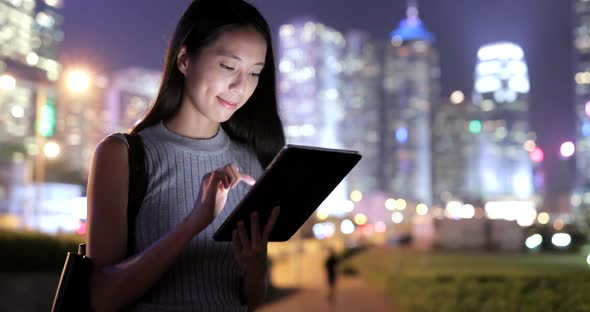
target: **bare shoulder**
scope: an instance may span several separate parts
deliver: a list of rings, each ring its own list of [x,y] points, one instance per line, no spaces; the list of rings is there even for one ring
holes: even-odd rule
[[[126,143],[116,137],[107,137],[97,146],[93,155],[88,182],[87,198],[88,212],[88,254],[98,266],[114,264],[124,258],[127,242],[127,204],[129,175],[128,166],[128,149]]]

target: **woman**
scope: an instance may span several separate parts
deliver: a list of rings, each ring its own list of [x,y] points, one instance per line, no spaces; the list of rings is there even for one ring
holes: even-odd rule
[[[112,311],[130,308],[137,311],[242,311],[255,308],[262,302],[266,289],[267,261],[267,240],[278,215],[277,207],[261,233],[258,227],[258,215],[251,215],[252,229],[239,224],[231,243],[213,242],[212,237],[215,230],[230,213],[265,167],[284,144],[284,136],[277,110],[272,42],[268,24],[254,7],[241,0],[196,0],[188,8],[179,22],[169,45],[161,86],[155,102],[145,117],[131,132],[140,134],[145,146],[148,187],[137,217],[134,232],[134,249],[131,256],[126,257],[127,240],[128,156],[126,139],[120,134],[110,135],[98,145],[93,157],[88,186],[88,254],[94,264],[90,285],[92,305],[96,311]]]

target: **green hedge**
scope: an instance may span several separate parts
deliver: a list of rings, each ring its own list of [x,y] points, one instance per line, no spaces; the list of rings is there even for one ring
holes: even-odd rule
[[[590,270],[585,262],[585,256],[573,255],[539,254],[535,255],[519,254],[429,253],[403,252],[384,249],[373,249],[361,254],[347,262],[348,265],[356,267],[364,278],[372,285],[383,290],[402,311],[420,312],[475,311],[569,311],[590,311],[590,297],[586,294],[590,286]]]
[[[86,239],[82,236],[71,234],[51,235],[34,232],[22,232],[0,231],[0,268],[0,272],[5,273],[38,272],[60,272],[65,261],[67,251],[77,251],[77,245]]]
[[[406,311],[426,312],[431,311],[489,311],[522,312],[533,311],[537,312],[550,311],[590,311],[590,297],[586,293],[590,286],[590,274],[568,274],[564,275],[517,276],[501,275],[478,275],[452,276],[448,275],[420,276],[390,276],[385,290],[393,296],[396,303]]]

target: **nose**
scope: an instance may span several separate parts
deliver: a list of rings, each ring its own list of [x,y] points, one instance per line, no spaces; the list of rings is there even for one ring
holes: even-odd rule
[[[243,73],[238,73],[235,77],[230,84],[229,88],[231,92],[236,94],[243,93],[245,88],[245,82],[246,84],[245,78]]]

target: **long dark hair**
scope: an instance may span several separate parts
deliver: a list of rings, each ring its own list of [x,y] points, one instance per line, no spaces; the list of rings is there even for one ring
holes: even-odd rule
[[[260,76],[258,84],[253,94],[242,108],[235,112],[232,117],[221,125],[231,139],[251,146],[255,151],[258,159],[265,168],[285,143],[285,139],[282,125],[278,112],[276,95],[275,66],[270,27],[264,18],[254,6],[242,0],[194,0],[181,18],[169,43],[161,84],[156,100],[142,120],[132,130],[133,134],[162,121],[170,119],[178,110],[182,100],[184,89],[184,76],[177,67],[177,58],[182,46],[186,46],[189,55],[193,56],[200,52],[203,48],[217,39],[221,33],[229,29],[248,26],[253,27],[265,38],[267,45],[265,64]]]

